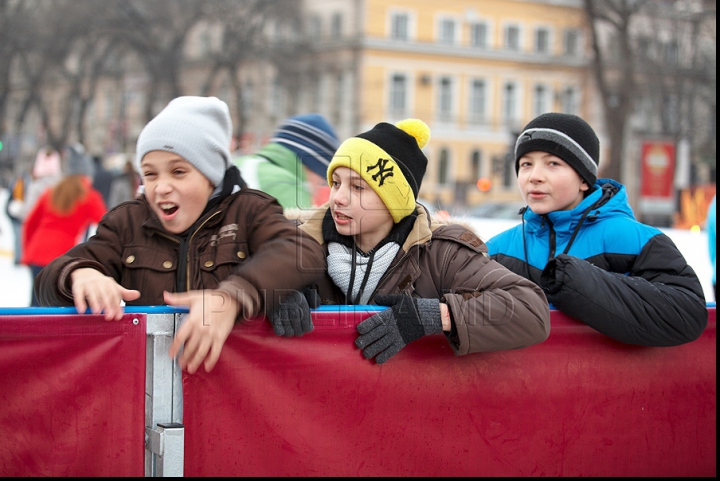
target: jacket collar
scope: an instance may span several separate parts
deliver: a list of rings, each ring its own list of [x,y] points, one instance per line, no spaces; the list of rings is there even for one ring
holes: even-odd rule
[[[611,179],[597,179],[594,191],[572,210],[551,212],[545,215],[537,215],[529,208],[525,210],[523,217],[528,232],[538,232],[549,228],[546,218],[550,221],[554,230],[558,232],[571,232],[576,228],[588,211],[587,219],[591,221],[612,216],[624,216],[635,217],[627,202],[627,195],[625,187],[621,184]]]

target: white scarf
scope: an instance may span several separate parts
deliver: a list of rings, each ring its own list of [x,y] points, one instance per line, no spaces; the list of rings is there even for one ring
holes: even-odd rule
[[[352,266],[352,249],[336,242],[328,242],[328,248],[329,254],[327,258],[328,268],[328,273],[335,283],[345,294],[349,299],[355,299],[366,276],[368,262],[373,259],[370,273],[358,304],[367,304],[379,281],[400,249],[400,245],[394,242],[389,242],[368,257],[355,253],[356,263],[356,270],[351,295],[347,295],[350,281]]]

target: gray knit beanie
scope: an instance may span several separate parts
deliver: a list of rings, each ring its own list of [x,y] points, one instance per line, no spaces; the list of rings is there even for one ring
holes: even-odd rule
[[[136,153],[136,161],[138,169],[144,156],[151,151],[158,150],[176,153],[197,168],[216,188],[220,187],[230,160],[230,146],[232,131],[232,123],[227,104],[215,97],[183,96],[174,99],[154,118],[145,126],[138,137]]]

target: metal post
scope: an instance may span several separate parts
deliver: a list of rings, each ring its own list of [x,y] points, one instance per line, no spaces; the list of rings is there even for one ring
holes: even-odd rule
[[[182,476],[184,453],[184,429],[182,425],[182,373],[174,360],[169,357],[168,352],[180,317],[186,314],[147,314],[146,371],[146,401],[145,405],[146,421],[145,475],[149,477],[160,476]]]

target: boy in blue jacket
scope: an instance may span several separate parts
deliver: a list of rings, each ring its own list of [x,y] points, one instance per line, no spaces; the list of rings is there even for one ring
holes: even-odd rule
[[[521,224],[495,236],[487,243],[490,256],[511,270],[532,280],[543,289],[551,305],[602,333],[624,343],[646,346],[673,346],[696,340],[706,327],[708,314],[701,285],[695,273],[670,239],[658,229],[638,222],[629,206],[625,187],[612,179],[597,179],[599,157],[599,141],[593,129],[579,116],[557,113],[546,113],[532,120],[522,131],[515,146],[516,169],[520,190],[526,203]]]

